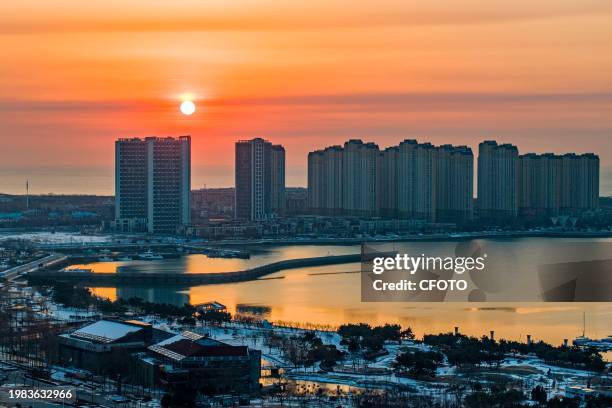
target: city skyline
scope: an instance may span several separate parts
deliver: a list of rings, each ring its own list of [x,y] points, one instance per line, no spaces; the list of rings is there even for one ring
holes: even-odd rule
[[[468,146],[461,146],[449,144],[435,145],[431,141],[427,141],[412,139],[404,139],[393,145],[383,147],[372,141],[365,141],[365,145],[373,145],[382,152],[386,153],[393,149],[397,149],[397,145],[401,145],[408,141],[413,141],[421,145],[428,145],[437,148],[452,147],[467,148],[468,150],[478,152],[480,147],[485,140],[477,142],[475,150]],[[550,151],[542,152],[526,152],[521,150],[521,146],[517,146],[510,143],[501,143],[496,140],[491,140],[492,142],[497,143],[503,146],[508,145],[518,149],[521,158],[530,156],[541,157],[552,156],[556,157],[572,155],[576,155],[580,156],[594,154],[599,160],[601,156],[598,152],[587,152],[581,153],[562,151],[564,152],[552,153]],[[601,197],[612,195],[612,169],[609,170],[610,180],[610,184],[607,190],[606,177],[607,169],[599,167],[599,192]],[[106,193],[95,193],[79,191],[64,193],[68,194],[114,195],[117,186],[115,176],[116,169],[113,164],[112,183],[113,181],[113,190]],[[473,198],[477,198],[478,168],[478,164],[479,160],[474,160],[472,172],[473,176]],[[191,187],[192,191],[203,188],[234,188],[236,183],[221,185],[199,185],[192,182]],[[320,146],[306,153],[307,164],[312,153],[322,152],[340,145],[329,145],[324,147]],[[32,180],[27,178],[22,186],[22,191],[13,192],[12,194],[21,195],[25,192],[26,184],[28,185],[30,195],[42,194],[37,192],[32,192],[31,186]],[[292,162],[285,167],[285,153],[283,145],[278,145],[283,151],[283,166],[285,170],[282,175],[283,179],[286,179],[286,174],[291,173]],[[131,138],[120,138],[115,140],[140,140],[172,137],[173,136],[151,136],[144,138],[133,137]],[[286,188],[295,187],[308,189],[308,171],[306,172],[304,184],[298,185],[292,185],[285,182]],[[235,164],[231,168],[231,175],[235,182]],[[353,140],[361,141],[361,139],[349,139],[342,142],[341,144],[347,143]],[[191,165],[191,180],[194,176],[193,165]],[[61,192],[49,192],[46,194],[65,194]],[[241,140],[235,140],[234,145],[240,144]],[[0,194],[5,193],[11,194],[10,192],[0,190]],[[260,138],[253,138],[248,140],[264,140]],[[480,154],[474,154],[475,159],[479,158]]]
[[[161,1],[121,3],[113,1],[87,7],[78,2],[62,0],[50,5],[32,1],[4,4],[0,19],[0,43],[6,52],[0,58],[0,122],[3,126],[0,138],[0,192],[21,193],[26,179],[31,179],[33,193],[112,193],[112,140],[118,137],[191,134],[193,138],[193,186],[225,186],[233,179],[231,147],[236,139],[262,137],[286,146],[288,163],[293,163],[287,174],[287,185],[306,186],[306,153],[317,146],[340,143],[349,138],[373,139],[382,146],[391,146],[408,137],[440,144],[467,145],[475,150],[480,140],[493,139],[522,146],[523,152],[597,152],[602,159],[602,194],[612,194],[612,116],[612,83],[607,72],[612,71],[612,5],[606,2],[569,0],[544,4],[522,1],[491,2],[470,0],[468,4],[405,2],[311,2],[307,6],[272,1],[269,8],[238,0],[226,5],[188,1],[170,5]],[[198,109],[190,116],[181,115],[178,104],[186,97],[192,98]]]
[[[194,407],[249,406],[474,408],[478,406],[612,407],[612,67],[612,0],[429,0],[312,0],[305,2],[274,0],[107,0],[1,1],[0,7],[0,406]]]

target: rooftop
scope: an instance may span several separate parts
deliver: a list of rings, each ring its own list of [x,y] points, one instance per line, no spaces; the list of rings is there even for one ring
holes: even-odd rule
[[[210,338],[191,332],[184,332],[149,347],[149,350],[155,353],[166,357],[176,361],[180,361],[189,357],[219,357],[232,356],[236,357],[248,355],[248,350],[246,346],[232,346]]]
[[[109,343],[114,342],[132,333],[142,330],[144,326],[140,324],[130,323],[125,323],[106,320],[101,320],[83,327],[70,334],[70,337],[78,338],[101,343]]]
[[[225,310],[226,306],[216,301],[210,301],[212,302],[208,302],[195,305],[196,308],[210,309]]]

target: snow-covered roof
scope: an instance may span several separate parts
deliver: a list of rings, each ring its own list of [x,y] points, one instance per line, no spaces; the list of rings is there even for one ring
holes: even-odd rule
[[[186,331],[148,347],[149,350],[156,353],[172,359],[176,361],[180,361],[189,356],[198,355],[202,356],[210,354],[217,355],[228,355],[228,352],[233,355],[241,355],[245,353],[244,347],[234,347],[221,342],[201,335],[193,332]]]
[[[142,326],[138,326],[119,322],[105,320],[101,320],[83,327],[70,334],[74,337],[106,343],[110,343],[122,338],[129,334],[142,330]]]
[[[177,342],[181,340],[185,340],[196,341],[200,344],[204,346],[217,345],[224,344],[221,342],[196,333],[187,331],[185,331],[180,334],[175,335],[156,344],[158,346],[163,346]]]

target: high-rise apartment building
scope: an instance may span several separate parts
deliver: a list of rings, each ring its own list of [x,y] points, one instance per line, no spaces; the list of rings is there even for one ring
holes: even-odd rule
[[[562,167],[560,203],[561,212],[565,214],[578,214],[586,210],[592,210],[598,208],[599,204],[599,188],[600,164],[599,157],[592,153],[588,153],[579,155],[570,153],[561,156]]]
[[[175,234],[179,227],[188,225],[190,220],[190,192],[191,174],[190,151],[191,141],[189,135],[176,138],[169,137],[163,138],[157,137],[118,139],[115,144],[115,227],[121,231],[144,231],[157,234]]]
[[[396,187],[398,184],[398,168],[399,146],[393,146],[382,150],[379,157],[378,178],[378,189],[380,209],[380,216],[386,218],[397,218],[398,189]]]
[[[435,197],[436,221],[441,222],[454,222],[470,220],[473,215],[473,162],[474,160],[471,148],[464,146],[441,145],[437,148],[436,167]]]
[[[380,151],[377,145],[373,143],[364,143],[360,140],[350,140],[344,144],[342,164],[342,207],[345,214],[353,216],[373,216],[377,214],[378,210],[377,169]]]
[[[398,153],[396,161],[396,178],[394,184],[385,186],[385,188],[395,188],[396,192],[395,213],[398,218],[406,218],[434,220],[435,216],[436,166],[436,149],[431,143],[419,143],[415,140],[409,139],[401,142],[398,147]]]
[[[271,145],[271,190],[270,194],[271,196],[270,208],[272,213],[280,215],[284,215],[286,202],[285,191],[285,151],[283,146],[279,145]]]
[[[279,145],[273,145],[269,142],[260,138],[238,141],[235,146],[235,179],[236,193],[235,216],[240,219],[259,221],[273,218],[284,213],[285,199],[285,152],[283,147]]]
[[[562,170],[562,157],[551,154],[538,155],[531,153],[519,156],[519,211],[521,215],[557,215],[560,209]]]
[[[308,190],[307,201],[310,212],[322,215],[342,215],[342,173],[343,169],[342,165],[343,149],[341,146],[332,146],[324,149],[308,153]]]
[[[507,219],[516,217],[518,213],[518,186],[519,167],[518,150],[516,146],[509,144],[499,144],[495,141],[484,141],[479,144],[477,191],[478,201],[478,209],[480,217],[486,219]]]
[[[378,146],[372,143],[364,143],[360,140],[349,140],[342,146],[334,146],[308,153],[308,205],[311,212],[316,214],[325,215],[373,216],[377,214],[379,209],[378,182],[378,170],[380,152]]]
[[[127,232],[142,232],[147,231],[148,203],[148,172],[147,143],[144,139],[135,138],[131,139],[120,139],[115,142],[115,226],[117,230]]]

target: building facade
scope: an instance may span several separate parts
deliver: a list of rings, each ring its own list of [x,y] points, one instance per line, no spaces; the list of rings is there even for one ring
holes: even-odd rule
[[[238,141],[235,146],[235,186],[236,190],[235,199],[235,217],[239,219],[257,221],[268,220],[284,213],[285,205],[285,152],[283,147],[279,145],[273,145],[269,142],[260,138],[249,140]]]
[[[134,138],[132,139],[120,139],[115,142],[115,223],[118,230],[127,232],[147,230],[148,204],[148,171],[147,144],[144,139]]]
[[[574,214],[599,208],[600,161],[598,156],[592,153],[578,155],[571,153],[562,155],[562,171],[560,207],[562,212],[568,214]]]
[[[192,223],[199,224],[207,222],[211,219],[230,218],[234,218],[235,192],[235,188],[203,188],[192,190],[191,197]]]
[[[367,217],[377,215],[379,207],[378,202],[377,169],[380,152],[378,146],[373,143],[364,143],[360,140],[350,140],[344,145],[342,159],[342,210],[346,215]]]
[[[307,198],[308,196],[306,188],[298,187],[288,188],[286,190],[285,206],[285,210],[287,215],[301,215],[306,214],[307,208]]]
[[[382,151],[379,157],[378,172],[378,187],[380,209],[379,213],[381,217],[390,218],[394,218],[398,217],[397,205],[398,201],[398,191],[395,187],[398,183],[398,168],[399,146],[389,147]]]
[[[531,153],[519,156],[519,214],[530,216],[553,216],[559,214],[561,199],[562,167],[562,160],[561,156],[550,154],[538,155]]]
[[[158,234],[175,234],[179,227],[188,225],[190,221],[191,154],[190,153],[191,141],[189,135],[176,138],[169,137],[163,138],[155,137],[124,139],[118,139],[115,144],[115,229],[127,232],[146,232]]]
[[[343,171],[343,148],[340,146],[332,146],[327,148],[309,153],[308,158],[308,175],[307,206],[312,213],[323,215],[341,215],[343,211],[342,177]]]
[[[436,174],[436,148],[429,143],[420,144],[415,140],[405,140],[398,145],[398,154],[396,162],[396,183],[388,188],[396,188],[396,199],[395,208],[397,218],[435,220],[436,186],[437,179]]]
[[[477,189],[479,217],[498,220],[515,218],[518,214],[519,168],[518,148],[510,144],[499,144],[495,141],[483,141],[479,145]]]
[[[270,208],[271,212],[283,216],[286,210],[285,172],[285,151],[282,145],[271,145],[271,154],[270,158],[271,162],[270,193],[271,198],[270,201]]]
[[[473,168],[474,162],[473,153],[470,147],[464,146],[458,146],[444,145],[437,148],[436,169],[436,200],[435,205],[437,222],[453,222],[469,220],[473,218],[473,176],[474,172]]]

